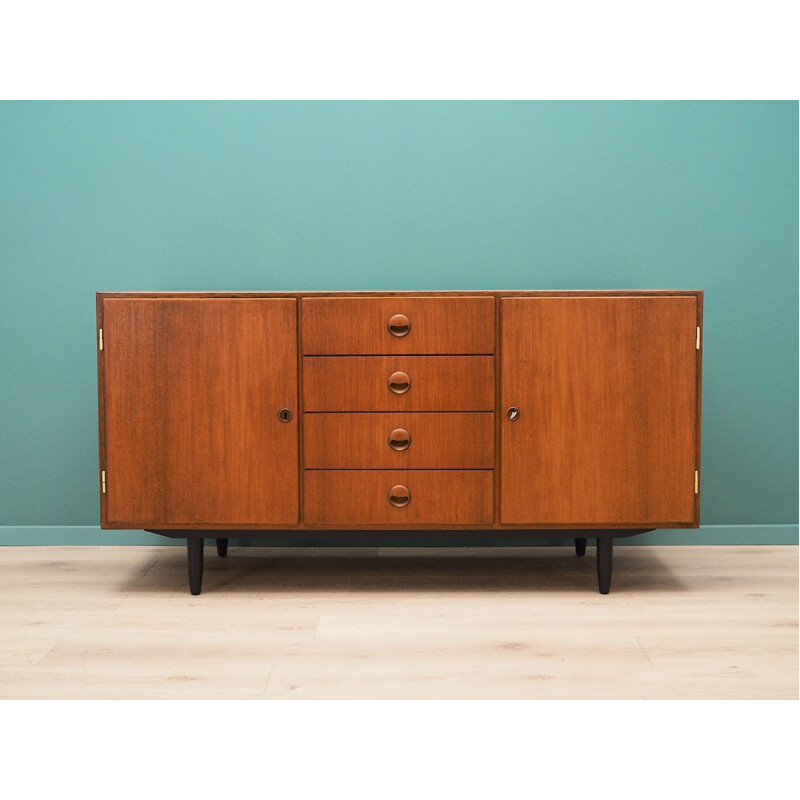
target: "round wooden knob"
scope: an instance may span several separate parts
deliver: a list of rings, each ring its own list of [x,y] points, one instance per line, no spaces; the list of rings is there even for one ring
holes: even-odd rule
[[[395,314],[390,319],[388,323],[388,329],[391,335],[399,338],[406,336],[410,332],[411,324],[407,316],[403,314]]]
[[[401,485],[395,485],[389,490],[388,497],[390,504],[398,508],[406,507],[410,502],[411,498],[411,493],[407,486]]]
[[[388,440],[389,446],[396,451],[403,451],[409,448],[411,441],[411,437],[408,431],[402,428],[395,428],[390,434]]]
[[[399,395],[409,391],[411,384],[410,376],[406,373],[401,371],[393,372],[389,378],[388,385],[392,392]]]

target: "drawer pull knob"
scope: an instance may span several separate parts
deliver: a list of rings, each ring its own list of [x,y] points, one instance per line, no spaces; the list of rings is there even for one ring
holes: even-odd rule
[[[411,381],[410,376],[406,373],[398,370],[390,375],[388,385],[390,390],[394,393],[399,395],[408,392],[411,386]]]
[[[400,508],[407,506],[410,502],[411,498],[411,493],[407,486],[401,485],[395,485],[390,490],[388,494],[388,498],[391,505],[395,507]]]
[[[406,336],[410,332],[411,324],[407,316],[400,314],[395,314],[390,319],[388,323],[388,329],[391,335],[399,338]]]
[[[403,451],[409,448],[411,441],[411,437],[408,431],[402,428],[396,428],[390,433],[388,441],[390,447],[396,451]]]

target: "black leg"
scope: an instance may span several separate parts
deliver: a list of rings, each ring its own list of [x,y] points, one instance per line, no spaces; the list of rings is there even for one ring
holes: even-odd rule
[[[587,538],[576,538],[575,541],[576,556],[584,556],[586,551],[587,542]]]
[[[610,589],[612,567],[613,537],[597,537],[597,570],[599,590],[601,594],[608,594]]]
[[[228,542],[228,538],[216,538],[216,544],[218,556],[223,557],[227,556]]]
[[[204,542],[203,538],[187,538],[188,565],[190,591],[194,595],[199,595],[201,591],[203,568],[203,546]]]

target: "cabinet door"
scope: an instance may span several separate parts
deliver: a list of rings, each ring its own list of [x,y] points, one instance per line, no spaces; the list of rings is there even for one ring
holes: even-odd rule
[[[105,468],[107,475],[105,523],[138,527],[281,524],[298,521],[298,481],[296,301],[292,299],[200,298],[104,298],[102,308],[104,339]],[[280,421],[279,411],[286,406],[295,414],[290,422]]]
[[[694,471],[696,467],[697,301],[696,297],[649,296],[645,297],[575,297],[513,298],[502,299],[501,522],[526,524],[663,526],[667,523],[695,522]],[[519,409],[515,420],[508,419],[508,407]]]

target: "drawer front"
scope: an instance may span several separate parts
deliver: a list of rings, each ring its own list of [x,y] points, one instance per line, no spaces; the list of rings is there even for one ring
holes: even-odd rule
[[[303,353],[310,355],[384,354],[493,354],[495,350],[495,303],[493,297],[446,297],[428,298],[393,296],[384,297],[306,298],[302,300],[302,335]]]
[[[410,468],[439,469],[492,469],[494,460],[494,414],[490,412],[462,413],[391,412],[387,413],[327,413],[307,414],[304,419],[304,460],[306,468],[321,469],[403,469]]]
[[[400,526],[407,524],[487,524],[492,522],[493,489],[492,470],[305,470],[305,522],[315,524],[354,524]]]
[[[304,411],[493,411],[495,402],[494,356],[395,356],[315,357],[303,358]]]

